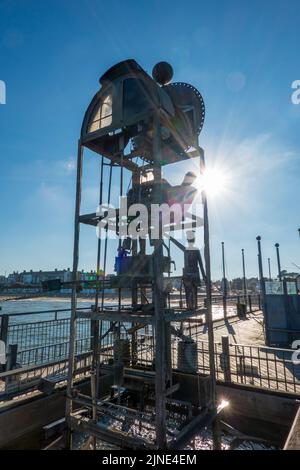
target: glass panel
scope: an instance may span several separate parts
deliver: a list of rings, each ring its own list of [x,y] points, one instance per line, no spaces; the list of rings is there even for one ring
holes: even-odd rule
[[[111,92],[103,97],[101,102],[98,106],[94,112],[91,122],[88,127],[88,132],[94,132],[100,129],[100,128],[104,128],[112,124],[112,97]]]
[[[99,106],[94,116],[93,117],[93,121],[100,120],[100,106]]]
[[[123,103],[123,110],[125,118],[129,118],[150,108],[150,101],[147,95],[144,84],[141,80],[134,78],[129,78],[124,81],[123,90],[123,96],[124,94]]]
[[[94,131],[99,130],[99,123],[100,121],[99,120],[97,121],[92,122],[90,126],[89,127],[88,133],[89,132],[96,132]]]
[[[100,128],[102,128],[106,127],[110,125],[112,121],[112,116],[110,116],[103,118],[100,122]]]
[[[112,98],[110,94],[104,99],[101,109],[101,118],[106,117],[110,115],[112,115]]]
[[[287,290],[287,294],[290,295],[296,295],[297,293],[297,287],[295,282],[286,282]]]
[[[282,295],[284,294],[283,283],[282,281],[265,281],[266,296],[267,295]]]

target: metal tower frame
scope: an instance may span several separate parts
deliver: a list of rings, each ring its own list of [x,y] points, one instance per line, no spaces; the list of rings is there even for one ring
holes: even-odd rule
[[[154,317],[132,312],[128,313],[122,310],[121,299],[122,286],[118,287],[119,297],[118,312],[112,313],[103,308],[105,281],[100,280],[100,266],[102,247],[102,239],[98,238],[96,263],[97,275],[95,305],[89,316],[91,320],[92,333],[91,390],[91,418],[85,426],[84,430],[94,437],[94,445],[97,437],[97,406],[99,395],[99,357],[102,337],[104,333],[102,326],[104,320],[118,323],[129,322],[134,325],[138,323],[152,323],[155,331],[155,412],[156,448],[162,449],[167,448],[167,427],[166,420],[167,398],[172,388],[168,382],[168,377],[171,373],[167,338],[170,333],[169,325],[173,322],[183,322],[196,315],[196,311],[174,313],[166,308],[164,292],[162,290],[164,275],[164,256],[163,251],[164,241],[160,222],[159,238],[152,243],[155,255],[153,259],[153,276],[152,281],[153,291]],[[76,325],[78,318],[88,315],[77,310],[77,299],[79,252],[80,226],[83,223],[95,226],[98,219],[94,214],[81,215],[82,172],[85,143],[80,139],[78,143],[76,193],[73,257],[73,283],[71,303],[69,362],[67,388],[66,415],[66,426],[65,440],[67,448],[72,448],[72,430],[84,428],[76,425],[74,402],[79,401],[76,394],[74,380],[76,349]],[[204,254],[206,278],[206,321],[208,330],[210,375],[211,383],[211,416],[216,418],[216,385],[214,339],[212,316],[210,256],[209,237],[208,205],[205,190],[202,194],[204,229]],[[160,204],[162,200],[162,158],[161,154],[162,144],[161,128],[165,118],[163,112],[160,108],[156,108],[153,113],[152,167],[155,189],[155,203]],[[111,185],[112,171],[113,167],[119,167],[121,171],[121,181],[120,194],[123,195],[123,170],[124,166],[132,172],[133,180],[139,171],[129,159],[124,159],[124,149],[121,144],[122,150],[109,156],[106,151],[105,156],[110,162],[105,163],[102,155],[100,167],[100,205],[103,201],[103,170],[105,165],[110,165],[109,181]],[[219,440],[218,419],[212,419],[213,424],[214,448],[219,448],[220,444]],[[200,174],[205,171],[204,151],[198,146],[195,154],[200,160]],[[137,304],[137,292],[136,287],[132,287],[132,305]],[[104,242],[104,273],[106,268],[107,248],[107,236]],[[129,439],[128,444],[134,447],[138,443]],[[133,253],[137,251],[133,242]],[[110,200],[110,188],[108,198]]]

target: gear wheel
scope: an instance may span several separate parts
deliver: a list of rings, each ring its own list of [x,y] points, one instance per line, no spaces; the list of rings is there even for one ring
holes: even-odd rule
[[[189,105],[194,106],[195,111],[195,115],[194,122],[190,124],[194,125],[197,133],[199,135],[203,127],[204,122],[205,118],[205,106],[203,98],[200,92],[193,86],[189,84],[182,82],[175,82],[167,85],[163,87],[165,91],[169,94],[174,104],[180,108],[183,109]]]

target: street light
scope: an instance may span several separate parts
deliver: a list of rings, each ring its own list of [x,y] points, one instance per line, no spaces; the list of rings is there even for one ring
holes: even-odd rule
[[[223,275],[223,308],[224,316],[226,319],[227,315],[227,284],[226,280],[225,263],[225,259],[224,242],[221,242],[222,246],[222,257]]]
[[[244,249],[242,249],[242,257],[243,275],[243,283],[244,299],[245,305],[247,302],[247,288],[246,281],[245,266],[245,262]]]
[[[280,260],[279,245],[280,247],[279,243],[277,243],[275,244],[276,250],[277,259],[278,271],[278,276],[280,282],[282,280],[281,275],[281,265]]]
[[[268,258],[268,263],[269,277],[270,282],[272,280],[271,271],[270,258]]]

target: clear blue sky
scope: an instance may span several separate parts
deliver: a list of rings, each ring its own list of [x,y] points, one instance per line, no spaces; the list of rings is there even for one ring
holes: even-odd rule
[[[225,240],[228,277],[241,274],[240,248],[245,248],[248,275],[257,275],[256,235],[262,235],[264,259],[270,256],[275,271],[274,243],[278,241],[282,248],[282,266],[293,270],[292,261],[300,265],[300,244],[296,230],[300,226],[299,207],[300,148],[300,106],[291,104],[291,83],[300,77],[299,45],[300,41],[300,6],[297,0],[216,1],[120,0],[64,0],[0,0],[0,78],[7,84],[7,105],[0,105],[0,208],[1,220],[0,243],[0,273],[26,269],[45,269],[71,267],[72,255],[76,144],[84,111],[98,87],[98,78],[110,65],[127,58],[135,58],[149,73],[156,62],[167,59],[174,67],[174,81],[186,81],[196,86],[205,98],[207,116],[200,143],[205,148],[208,165],[223,166],[230,176],[230,192],[210,202],[213,276],[220,277],[220,242]],[[91,155],[90,166],[85,176],[85,207],[94,212],[97,199],[97,190],[94,169],[96,161]],[[83,230],[83,247],[80,268],[90,269],[95,267],[95,234]]]

